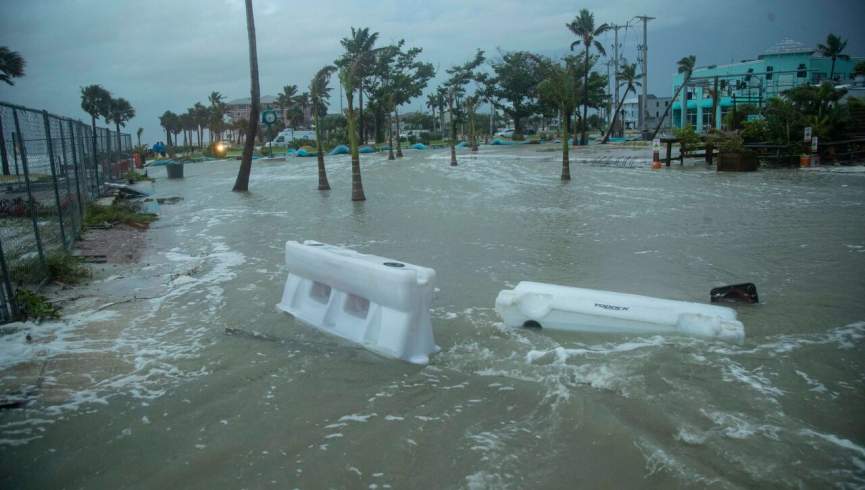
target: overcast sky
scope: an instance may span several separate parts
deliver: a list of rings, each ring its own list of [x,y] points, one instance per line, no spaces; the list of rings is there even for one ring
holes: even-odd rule
[[[304,92],[314,72],[340,55],[340,39],[348,34],[351,26],[370,26],[384,43],[401,39],[424,49],[423,57],[438,67],[442,75],[446,67],[466,61],[478,47],[493,55],[499,50],[530,50],[553,56],[562,55],[574,39],[565,26],[582,7],[595,13],[596,21],[623,24],[636,15],[656,16],[649,24],[649,93],[669,96],[676,59],[694,53],[699,66],[753,57],[786,36],[813,46],[832,31],[849,40],[847,52],[857,56],[865,55],[865,0],[647,0],[525,1],[503,0],[325,0],[297,2],[272,0],[254,0],[262,94],[277,94],[285,84],[297,84]],[[20,52],[27,61],[26,75],[12,87],[0,84],[0,99],[86,120],[88,116],[80,110],[80,87],[96,82],[133,103],[138,115],[129,125],[130,133],[143,126],[146,142],[164,139],[157,118],[165,109],[181,112],[216,89],[230,99],[249,96],[246,26],[242,0],[0,0],[0,45]],[[634,62],[642,30],[619,31],[623,57]],[[600,39],[607,47],[612,45],[612,35]],[[405,110],[418,109],[420,100],[412,102]]]

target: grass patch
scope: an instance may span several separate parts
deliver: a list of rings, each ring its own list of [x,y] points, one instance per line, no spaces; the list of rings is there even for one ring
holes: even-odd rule
[[[127,181],[130,183],[135,183],[143,181],[153,181],[153,179],[145,175],[139,173],[133,170],[130,170],[127,175]]]
[[[43,296],[24,288],[20,288],[16,290],[15,299],[18,309],[18,319],[22,321],[31,320],[29,319],[40,321],[47,319],[56,319],[60,318],[60,310],[49,302],[47,298]]]
[[[84,226],[95,226],[107,224],[117,224],[121,223],[133,226],[150,223],[156,219],[156,215],[142,213],[138,212],[130,203],[121,202],[117,202],[110,206],[105,206],[93,203],[88,205],[84,221]]]
[[[51,254],[46,257],[44,267],[38,257],[22,262],[9,270],[11,280],[16,284],[39,284],[44,278],[50,282],[59,282],[67,284],[76,284],[91,276],[89,269],[83,266],[80,258],[70,255],[64,251]]]

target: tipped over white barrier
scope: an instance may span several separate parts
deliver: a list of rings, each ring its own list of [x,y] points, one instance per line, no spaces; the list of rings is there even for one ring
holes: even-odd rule
[[[418,364],[428,364],[429,355],[439,350],[434,341],[429,311],[432,299],[435,277],[433,269],[372,255],[361,254],[352,250],[311,241],[300,242],[288,241],[285,247],[285,260],[289,272],[279,309],[316,328],[360,344],[366,348],[382,355]]]
[[[744,340],[744,325],[738,321],[736,312],[731,308],[606,291],[570,287],[523,281],[512,290],[501,290],[496,299],[495,308],[507,326],[532,326],[567,331],[630,334],[673,334],[738,341]]]

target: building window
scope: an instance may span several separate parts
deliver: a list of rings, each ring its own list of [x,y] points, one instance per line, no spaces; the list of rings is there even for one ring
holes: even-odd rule
[[[807,74],[806,64],[799,64],[797,70],[797,78],[806,78]]]
[[[771,66],[767,66],[766,69],[766,80],[772,80],[773,74],[773,67]]]

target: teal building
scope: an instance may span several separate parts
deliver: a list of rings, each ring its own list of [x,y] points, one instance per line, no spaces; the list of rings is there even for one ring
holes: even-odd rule
[[[803,84],[818,84],[830,77],[832,60],[820,55],[814,47],[807,47],[790,39],[785,39],[752,60],[746,60],[736,63],[695,68],[688,83],[672,106],[672,120],[675,128],[683,127],[683,107],[685,107],[685,122],[701,132],[710,127],[721,127],[724,115],[743,104],[762,106],[768,98],[779,95],[786,90]],[[853,66],[864,58],[851,56],[848,60],[836,59],[833,78],[838,85],[853,84]],[[717,113],[712,114],[713,101],[712,94],[716,85],[720,94]],[[684,74],[678,73],[674,77],[673,94],[683,82]]]

